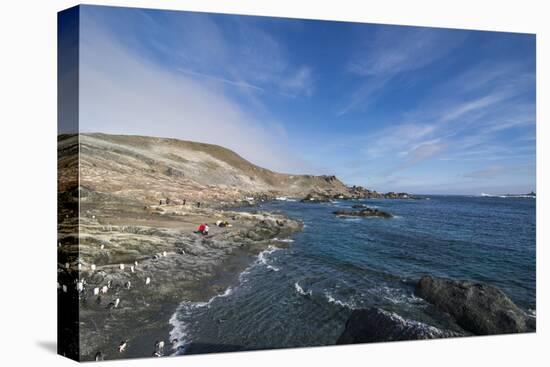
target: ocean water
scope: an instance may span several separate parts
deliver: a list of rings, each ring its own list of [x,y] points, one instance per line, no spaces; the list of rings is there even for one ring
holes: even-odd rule
[[[172,336],[180,339],[176,354],[327,345],[335,344],[352,309],[377,306],[406,318],[444,329],[460,330],[453,320],[414,295],[414,285],[421,275],[429,275],[486,282],[498,287],[523,309],[534,314],[536,305],[535,230],[535,199],[529,198],[473,197],[459,196],[427,196],[417,200],[388,200],[382,199],[313,204],[278,201],[262,205],[257,209],[282,212],[291,217],[303,220],[305,227],[303,231],[294,235],[289,248],[271,248],[261,253],[257,260],[241,275],[239,281],[224,293],[204,303],[183,302],[172,318]],[[341,218],[334,216],[332,211],[363,203],[393,213],[394,219],[370,218]]]

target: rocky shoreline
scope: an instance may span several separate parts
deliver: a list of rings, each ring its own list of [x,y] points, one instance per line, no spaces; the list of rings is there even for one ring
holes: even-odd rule
[[[272,246],[283,247],[286,243],[279,241],[302,229],[302,223],[277,214],[239,212],[198,207],[191,205],[166,204],[140,207],[120,203],[117,198],[89,191],[81,199],[80,234],[67,229],[66,233],[60,233],[58,252],[58,298],[61,311],[67,305],[78,304],[78,335],[80,360],[109,359],[144,357],[172,354],[180,341],[169,340],[170,319],[181,301],[204,302],[236,283],[239,274],[249,266],[260,252]],[[198,223],[210,223],[210,233],[206,236],[194,232]],[[219,220],[227,220],[231,226],[220,228],[214,224]],[[156,341],[164,341],[165,346],[161,352],[156,346]],[[124,341],[127,345],[121,353],[117,349]],[[61,313],[72,311],[68,307]],[[78,236],[80,244],[74,243]]]
[[[415,289],[415,295],[423,299],[451,317],[464,332],[459,332],[448,330],[442,330],[420,322],[405,319],[398,315],[378,308],[360,309],[354,310],[348,319],[343,332],[337,340],[337,344],[346,344],[427,339],[455,337],[470,335],[488,335],[532,332],[536,332],[536,319],[528,315],[511,301],[501,290],[488,284],[454,280],[424,276],[417,283]]]
[[[303,228],[302,222],[277,214],[240,210],[271,200],[299,200],[304,203],[326,203],[338,200],[379,199],[418,199],[407,193],[382,193],[359,186],[347,186],[334,176],[292,175],[277,173],[254,165],[225,148],[206,144],[150,137],[86,134],[82,135],[60,135],[58,142],[58,327],[59,353],[78,360],[113,359],[171,355],[184,340],[170,340],[170,319],[182,301],[205,302],[238,282],[238,276],[269,246],[282,247],[287,243],[282,241]],[[516,306],[501,292],[490,286],[425,277],[417,284],[416,295],[453,319],[464,334],[435,328],[380,309],[354,310],[338,343],[424,339],[456,336],[535,331],[535,321]],[[336,216],[392,218],[391,214],[357,203],[351,210],[335,211]],[[195,232],[200,223],[209,223],[210,231],[207,236]],[[229,225],[220,227],[214,224],[227,221]]]

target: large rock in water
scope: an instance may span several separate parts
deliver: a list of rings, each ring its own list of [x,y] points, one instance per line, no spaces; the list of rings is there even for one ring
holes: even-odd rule
[[[366,343],[373,342],[395,341],[429,339],[459,336],[461,335],[451,331],[441,330],[429,325],[415,321],[407,320],[394,313],[376,308],[354,310],[346,323],[345,329],[337,341],[337,344]]]
[[[490,285],[465,281],[458,281],[424,276],[419,281],[415,290],[416,295],[433,304],[443,311],[449,313],[463,329],[479,335],[528,332],[536,329],[535,320],[529,316],[517,306],[500,290]]]
[[[342,210],[338,210],[333,212],[334,215],[340,216],[363,217],[379,217],[388,219],[393,217],[392,215],[386,212],[378,210],[379,209],[374,208],[370,208],[366,208],[358,211]]]

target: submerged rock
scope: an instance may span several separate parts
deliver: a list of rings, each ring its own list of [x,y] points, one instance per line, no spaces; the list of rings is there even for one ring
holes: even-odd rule
[[[535,320],[529,316],[509,299],[504,293],[497,288],[486,284],[437,278],[425,276],[419,280],[415,290],[416,295],[431,303],[443,311],[451,315],[462,328],[475,334],[483,335],[528,332],[536,330]]]
[[[392,215],[386,212],[373,208],[367,208],[369,207],[366,208],[358,211],[342,210],[338,210],[333,212],[334,215],[341,216],[366,217],[373,217],[390,218],[394,217]]]
[[[415,340],[440,338],[460,336],[461,334],[445,330],[441,330],[437,328],[417,321],[407,320],[396,314],[377,308],[354,310],[346,323],[345,329],[335,344],[343,344],[362,343],[392,341]]]

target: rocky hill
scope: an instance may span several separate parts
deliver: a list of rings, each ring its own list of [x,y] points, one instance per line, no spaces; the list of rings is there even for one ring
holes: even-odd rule
[[[317,192],[329,195],[350,195],[350,188],[333,176],[293,175],[279,173],[254,165],[234,152],[220,146],[174,139],[149,137],[97,134],[81,134],[80,139],[80,186],[88,190],[104,193],[114,194],[120,197],[153,204],[165,199],[177,201],[200,201],[204,203],[238,202],[248,197],[266,197],[285,196],[302,197],[311,192]]]

